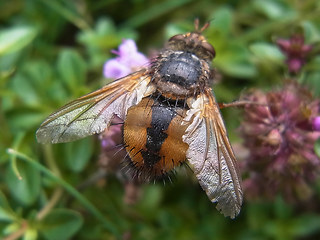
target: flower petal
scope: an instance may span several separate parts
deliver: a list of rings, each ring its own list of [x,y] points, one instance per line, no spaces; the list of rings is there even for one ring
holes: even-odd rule
[[[107,78],[117,79],[125,76],[131,73],[131,69],[117,60],[118,59],[111,59],[104,64],[103,71],[104,76]]]

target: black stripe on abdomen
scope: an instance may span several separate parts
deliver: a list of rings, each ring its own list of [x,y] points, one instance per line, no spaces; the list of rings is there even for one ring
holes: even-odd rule
[[[147,132],[146,151],[141,151],[142,156],[144,160],[144,162],[147,167],[151,167],[162,159],[159,153],[162,145],[168,136],[165,132],[168,128],[172,120],[176,115],[175,111],[171,108],[164,104],[159,104],[155,103],[158,105],[153,105],[151,108],[152,115],[151,126],[147,128]]]

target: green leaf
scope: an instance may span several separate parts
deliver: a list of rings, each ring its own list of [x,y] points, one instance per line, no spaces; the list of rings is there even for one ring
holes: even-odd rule
[[[230,8],[228,7],[221,7],[217,11],[216,10],[212,16],[213,22],[212,26],[210,30],[211,32],[213,28],[214,29],[218,30],[220,34],[226,35],[230,33],[231,32],[232,24],[232,12]]]
[[[141,203],[139,207],[141,210],[143,212],[147,215],[152,216],[152,212],[153,213],[153,215],[157,208],[158,209],[161,202],[163,196],[162,195],[161,189],[159,186],[155,185],[151,186],[147,186],[144,190],[144,195],[142,199],[145,199],[145,201],[141,202]]]
[[[189,2],[191,2],[191,0],[174,0],[176,1],[169,0],[165,0],[167,1],[162,1],[156,2],[152,5],[150,5],[142,11],[130,18],[123,24],[126,26],[132,28],[136,28],[167,13],[176,9],[178,9]]]
[[[6,54],[10,53],[15,52],[23,48],[32,42],[32,41],[36,36],[37,35],[37,31],[35,27],[27,26],[20,26],[18,27],[14,27],[0,31],[0,56]]]
[[[320,76],[320,71],[313,71],[309,73],[306,79],[306,83],[309,85],[315,95],[315,96],[320,97],[320,86],[319,82]]]
[[[54,11],[62,17],[61,17],[66,19],[66,20],[71,22],[76,26],[81,29],[87,29],[90,27],[89,26],[86,20],[86,17],[81,14],[82,11],[79,11],[79,9],[77,9],[77,5],[76,2],[70,1],[44,1],[43,3],[50,7]]]
[[[96,26],[94,30],[86,30],[82,32],[78,35],[78,40],[79,42],[87,45],[92,48],[93,47],[99,48],[100,49],[104,49],[114,47],[121,41],[120,37],[116,35],[115,28],[113,23],[110,19],[102,18],[97,21]]]
[[[21,99],[23,103],[31,105],[36,105],[39,101],[38,94],[34,86],[28,77],[26,77],[26,74],[21,73],[17,73],[14,77],[11,82],[11,87],[12,89],[15,93]]]
[[[178,22],[180,23],[170,23],[166,26],[165,31],[165,35],[164,33],[165,39],[168,39],[173,36],[179,34],[189,31],[192,29],[193,25],[189,24],[182,23]]]
[[[285,57],[279,49],[279,48],[271,44],[263,42],[258,42],[260,43],[255,43],[250,45],[249,48],[253,53],[253,54],[261,60],[264,61],[269,62],[273,62],[278,64],[282,64],[284,62],[285,58]]]
[[[299,218],[295,219],[293,222],[292,230],[294,234],[294,236],[299,236],[304,237],[302,236],[307,236],[313,233],[319,233],[320,225],[320,216],[318,216],[314,214],[306,214],[308,215],[299,216]]]
[[[82,171],[87,164],[90,159],[92,155],[93,147],[93,143],[91,138],[86,138],[81,140],[69,143],[64,144],[66,154],[65,155],[66,161],[68,166],[71,170],[75,172],[79,172]]]
[[[7,117],[9,125],[14,133],[21,131],[29,130],[34,128],[40,124],[43,120],[45,116],[44,116],[42,112],[41,112],[36,109],[25,107],[17,107],[17,108],[6,112]]]
[[[27,76],[28,80],[33,87],[37,92],[40,92],[47,88],[48,88],[48,84],[52,81],[54,81],[53,76],[53,74],[52,65],[45,60],[43,59],[41,60],[33,60],[26,63],[23,67],[23,74]]]
[[[60,239],[58,240],[70,239],[81,227],[83,223],[83,219],[81,215],[74,211],[66,209],[56,209],[51,212],[41,221],[40,232],[47,240],[55,240]]]
[[[24,64],[21,71],[18,72],[13,78],[10,84],[12,89],[20,98],[26,105],[31,105],[33,106],[41,104],[44,100],[50,96],[50,94],[59,94],[59,91],[53,92],[51,85],[54,84],[52,79],[52,67],[44,60],[40,61],[38,60],[34,60],[28,62]]]
[[[18,231],[21,227],[21,224],[17,222],[12,222],[14,223],[8,224],[3,230],[2,228],[2,233],[5,233],[3,234],[8,235]]]
[[[5,72],[10,71],[14,71],[16,67],[17,62],[19,59],[21,55],[21,52],[16,52],[8,54],[1,56],[0,61],[0,73],[1,73],[0,78],[0,80],[2,76]]]
[[[255,76],[256,74],[256,68],[251,64],[244,62],[238,62],[234,61],[236,62],[227,62],[224,64],[219,66],[220,69],[227,74],[238,78],[251,78]]]
[[[292,206],[287,204],[284,199],[280,196],[277,196],[274,202],[274,210],[276,215],[278,219],[290,219],[290,218],[292,215]]]
[[[5,177],[6,183],[11,193],[18,201],[24,205],[28,206],[34,203],[37,199],[40,193],[41,184],[40,181],[40,172],[28,164],[24,162],[17,162],[18,169],[22,178],[23,179],[19,180],[13,171],[9,166],[6,171]]]
[[[38,239],[38,233],[36,229],[32,228],[28,228],[23,237],[23,240],[34,240]]]
[[[315,26],[312,22],[308,21],[303,21],[301,25],[304,30],[304,31],[306,42],[311,43],[315,43],[320,41],[320,32],[317,26]]]
[[[289,14],[291,10],[280,1],[276,0],[256,0],[253,5],[257,10],[264,14],[271,19],[277,19],[282,17],[285,15]]]
[[[250,55],[247,49],[240,45],[235,43],[230,43],[222,49],[221,50],[221,51],[217,56],[213,63],[216,66],[226,74],[236,77],[241,78],[249,78],[254,77],[256,73],[256,69],[254,65],[249,61]]]
[[[78,87],[84,84],[86,77],[86,64],[82,57],[81,58],[80,54],[75,51],[70,49],[66,49],[61,52],[58,59],[58,64],[57,68],[62,80],[69,89],[70,91],[74,91],[78,89]]]
[[[16,214],[15,213],[11,208],[4,194],[0,191],[0,221],[11,221],[15,219],[16,218]]]
[[[81,32],[77,35],[77,39],[80,43],[85,45],[87,49],[89,56],[89,61],[88,68],[98,68],[102,69],[102,65],[106,60],[111,48],[116,48],[119,43],[120,43],[122,38],[135,38],[134,34],[118,34],[115,27],[113,23],[110,19],[104,18],[100,18],[96,24],[95,29],[91,30],[85,30]]]
[[[8,150],[7,148],[7,153],[12,156],[15,156],[26,163],[29,164],[36,169],[42,172],[52,179],[57,183],[63,187],[83,205],[91,213],[98,219],[102,222],[104,228],[108,230],[117,236],[119,235],[119,231],[115,224],[112,222],[104,215],[99,211],[82,195],[73,187],[65,181],[54,174],[36,161],[25,155],[13,149],[9,148]]]
[[[252,202],[246,206],[246,210],[248,225],[249,225],[251,229],[261,229],[265,224],[268,220],[268,216],[272,211],[271,212],[272,206],[270,206],[272,205],[262,201],[258,201],[254,202],[255,201]]]

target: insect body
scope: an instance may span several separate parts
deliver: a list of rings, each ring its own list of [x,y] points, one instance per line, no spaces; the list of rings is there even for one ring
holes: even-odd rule
[[[185,161],[186,157],[186,152],[189,145],[182,141],[182,136],[183,136],[188,125],[183,125],[183,120],[186,110],[175,105],[167,100],[157,97],[158,99],[150,98],[145,98],[136,106],[131,107],[128,111],[124,127],[124,143],[131,160],[139,176],[144,179],[147,179],[151,177],[160,177]]]
[[[211,77],[210,63],[215,56],[213,45],[209,44],[201,33],[208,25],[199,30],[196,23],[196,31],[190,33],[177,35],[170,38],[164,49],[148,68],[136,72],[115,81],[96,91],[82,97],[66,105],[46,119],[37,131],[37,140],[42,143],[53,143],[73,141],[95,133],[99,133],[108,128],[114,115],[124,119],[123,136],[123,141],[133,167],[142,179],[149,180],[150,176],[159,177],[165,174],[186,160],[193,170],[201,186],[206,192],[210,200],[218,203],[217,207],[224,215],[233,218],[239,213],[242,202],[242,196],[241,181],[235,157],[231,147],[220,111],[210,86]]]

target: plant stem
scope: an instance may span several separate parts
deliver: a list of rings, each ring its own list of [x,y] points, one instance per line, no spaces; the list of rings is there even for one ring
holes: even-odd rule
[[[61,197],[63,192],[62,188],[58,187],[60,188],[56,188],[49,202],[38,212],[37,217],[38,220],[42,220],[51,210],[54,207]]]
[[[7,237],[2,240],[14,240],[19,238],[24,234],[28,227],[28,225],[27,221],[23,221],[22,224],[21,228],[17,231],[11,234]]]
[[[46,164],[50,170],[54,173],[55,173],[56,176],[61,177],[61,174],[59,169],[57,165],[56,166],[56,161],[55,161],[52,149],[52,145],[49,144],[45,144],[44,147],[44,153],[45,157],[44,158],[46,162]]]
[[[109,231],[117,236],[119,236],[119,232],[117,228],[112,224],[112,222],[103,215],[96,209],[94,205],[93,205],[81,194],[72,186],[64,180],[63,179],[58,177],[52,172],[40,164],[36,161],[25,155],[13,149],[7,149],[8,154],[17,156],[20,159],[25,161],[51,178],[63,187],[70,194],[74,197],[86,208],[90,211],[92,215],[93,215],[102,222],[104,227]]]

